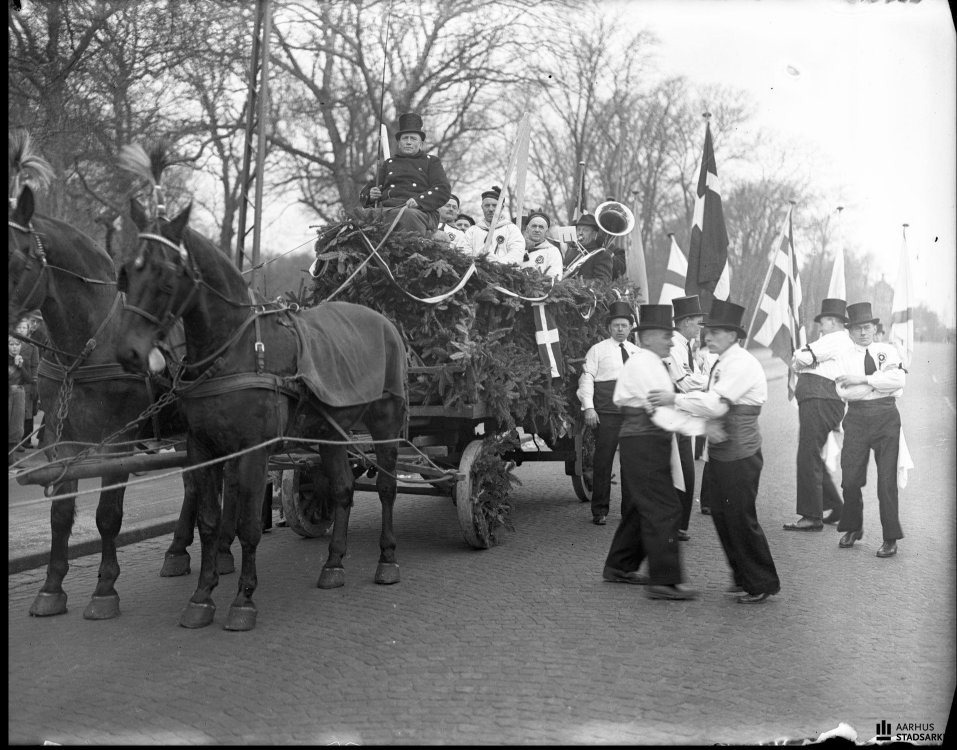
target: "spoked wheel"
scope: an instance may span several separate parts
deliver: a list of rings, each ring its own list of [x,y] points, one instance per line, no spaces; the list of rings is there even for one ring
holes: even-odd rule
[[[575,436],[575,469],[572,475],[572,481],[575,492],[581,502],[590,502],[593,494],[593,458],[595,442],[594,431],[583,425],[580,430]]]
[[[311,538],[321,537],[329,531],[334,521],[330,506],[331,500],[326,483],[320,471],[314,471],[306,474],[300,469],[282,471],[281,496],[284,517],[289,528],[304,537]]]
[[[459,523],[466,541],[472,547],[478,549],[488,549],[491,545],[491,537],[487,521],[482,513],[474,496],[475,483],[472,476],[472,467],[482,450],[483,440],[474,440],[467,445],[461,456],[459,467],[459,472],[465,476],[454,485],[453,496],[456,507]]]

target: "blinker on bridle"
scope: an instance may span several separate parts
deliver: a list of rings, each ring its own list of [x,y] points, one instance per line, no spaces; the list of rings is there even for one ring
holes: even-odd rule
[[[8,232],[12,235],[14,230],[24,233],[28,236],[28,250],[26,254],[26,263],[23,271],[29,270],[34,261],[38,261],[40,268],[29,291],[25,296],[21,297],[19,292],[23,276],[19,279],[14,291],[14,299],[19,305],[18,316],[35,307],[30,305],[30,300],[39,288],[44,278],[47,267],[47,260],[40,236],[33,228],[32,223],[23,225],[8,219]]]

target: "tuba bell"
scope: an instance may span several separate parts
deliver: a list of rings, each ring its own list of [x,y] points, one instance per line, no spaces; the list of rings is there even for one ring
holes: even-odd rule
[[[598,227],[606,234],[612,236],[622,236],[631,232],[635,225],[635,217],[631,210],[622,203],[611,200],[601,204],[595,209],[594,216]]]

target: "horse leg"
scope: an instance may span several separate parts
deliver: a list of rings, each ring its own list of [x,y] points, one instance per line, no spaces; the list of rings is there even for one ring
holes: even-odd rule
[[[247,631],[255,628],[257,611],[251,597],[257,588],[256,551],[262,535],[261,505],[267,482],[268,454],[262,449],[245,455],[232,466],[237,491],[234,505],[239,507],[237,528],[242,550],[242,561],[237,594],[231,605],[224,630]]]
[[[201,565],[197,587],[181,615],[179,625],[189,628],[199,628],[209,625],[213,620],[215,612],[215,605],[212,598],[212,592],[218,584],[218,574],[216,562],[216,555],[221,513],[219,501],[219,492],[222,482],[222,465],[216,465],[192,471],[195,480],[191,489],[197,495],[192,500],[197,506],[197,523],[201,546]],[[207,456],[203,456],[198,462],[204,461]]]
[[[399,567],[396,561],[395,550],[396,542],[393,523],[393,512],[397,484],[395,476],[398,449],[396,443],[376,443],[375,452],[380,469],[377,473],[376,485],[381,507],[380,557],[375,576],[375,582],[379,584],[394,584],[400,581]],[[372,436],[375,440],[384,440],[397,437],[400,432],[403,414],[403,402],[390,401],[380,407],[377,405],[369,410],[366,421],[369,425]]]
[[[334,526],[327,560],[320,574],[317,584],[319,588],[327,589],[343,586],[345,581],[342,560],[346,552],[348,526],[353,500],[353,477],[345,446],[339,445],[324,445],[320,450],[321,459],[329,484],[330,495],[334,503]]]
[[[217,569],[220,576],[235,572],[235,563],[231,548],[232,543],[236,535],[238,507],[239,508],[236,459],[226,462],[224,469],[224,482],[222,488],[222,514],[220,526],[220,531],[217,542]]]
[[[184,490],[184,499],[174,532],[173,539],[164,556],[164,562],[160,573],[160,577],[175,577],[189,574],[191,559],[188,550],[194,539],[194,528],[196,524],[197,508],[196,503],[197,493],[189,488],[194,480],[192,472],[185,472],[183,476]]]
[[[76,479],[52,485],[54,495],[68,494],[72,496],[51,502],[50,512],[51,536],[51,545],[45,581],[30,607],[29,614],[33,616],[49,616],[67,613],[67,595],[62,587],[62,583],[69,569],[68,558],[68,544],[75,516],[75,494],[78,484]]]
[[[83,618],[93,620],[111,619],[120,615],[119,598],[114,586],[120,572],[116,551],[116,540],[122,524],[125,486],[101,492],[96,513],[96,523],[101,539],[101,561],[98,574],[98,581],[92,599],[83,612]],[[129,473],[112,475],[104,475],[101,486],[126,483]]]

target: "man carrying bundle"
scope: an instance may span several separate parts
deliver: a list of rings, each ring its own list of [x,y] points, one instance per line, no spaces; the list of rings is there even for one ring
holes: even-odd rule
[[[397,154],[384,161],[379,167],[375,181],[368,183],[360,194],[360,200],[364,206],[373,207],[374,213],[380,213],[390,224],[400,212],[403,212],[395,229],[418,233],[431,238],[439,223],[439,208],[445,205],[451,197],[451,186],[439,157],[422,152],[426,134],[422,129],[422,118],[416,113],[406,113],[399,116],[399,127],[395,134],[397,145]]]

